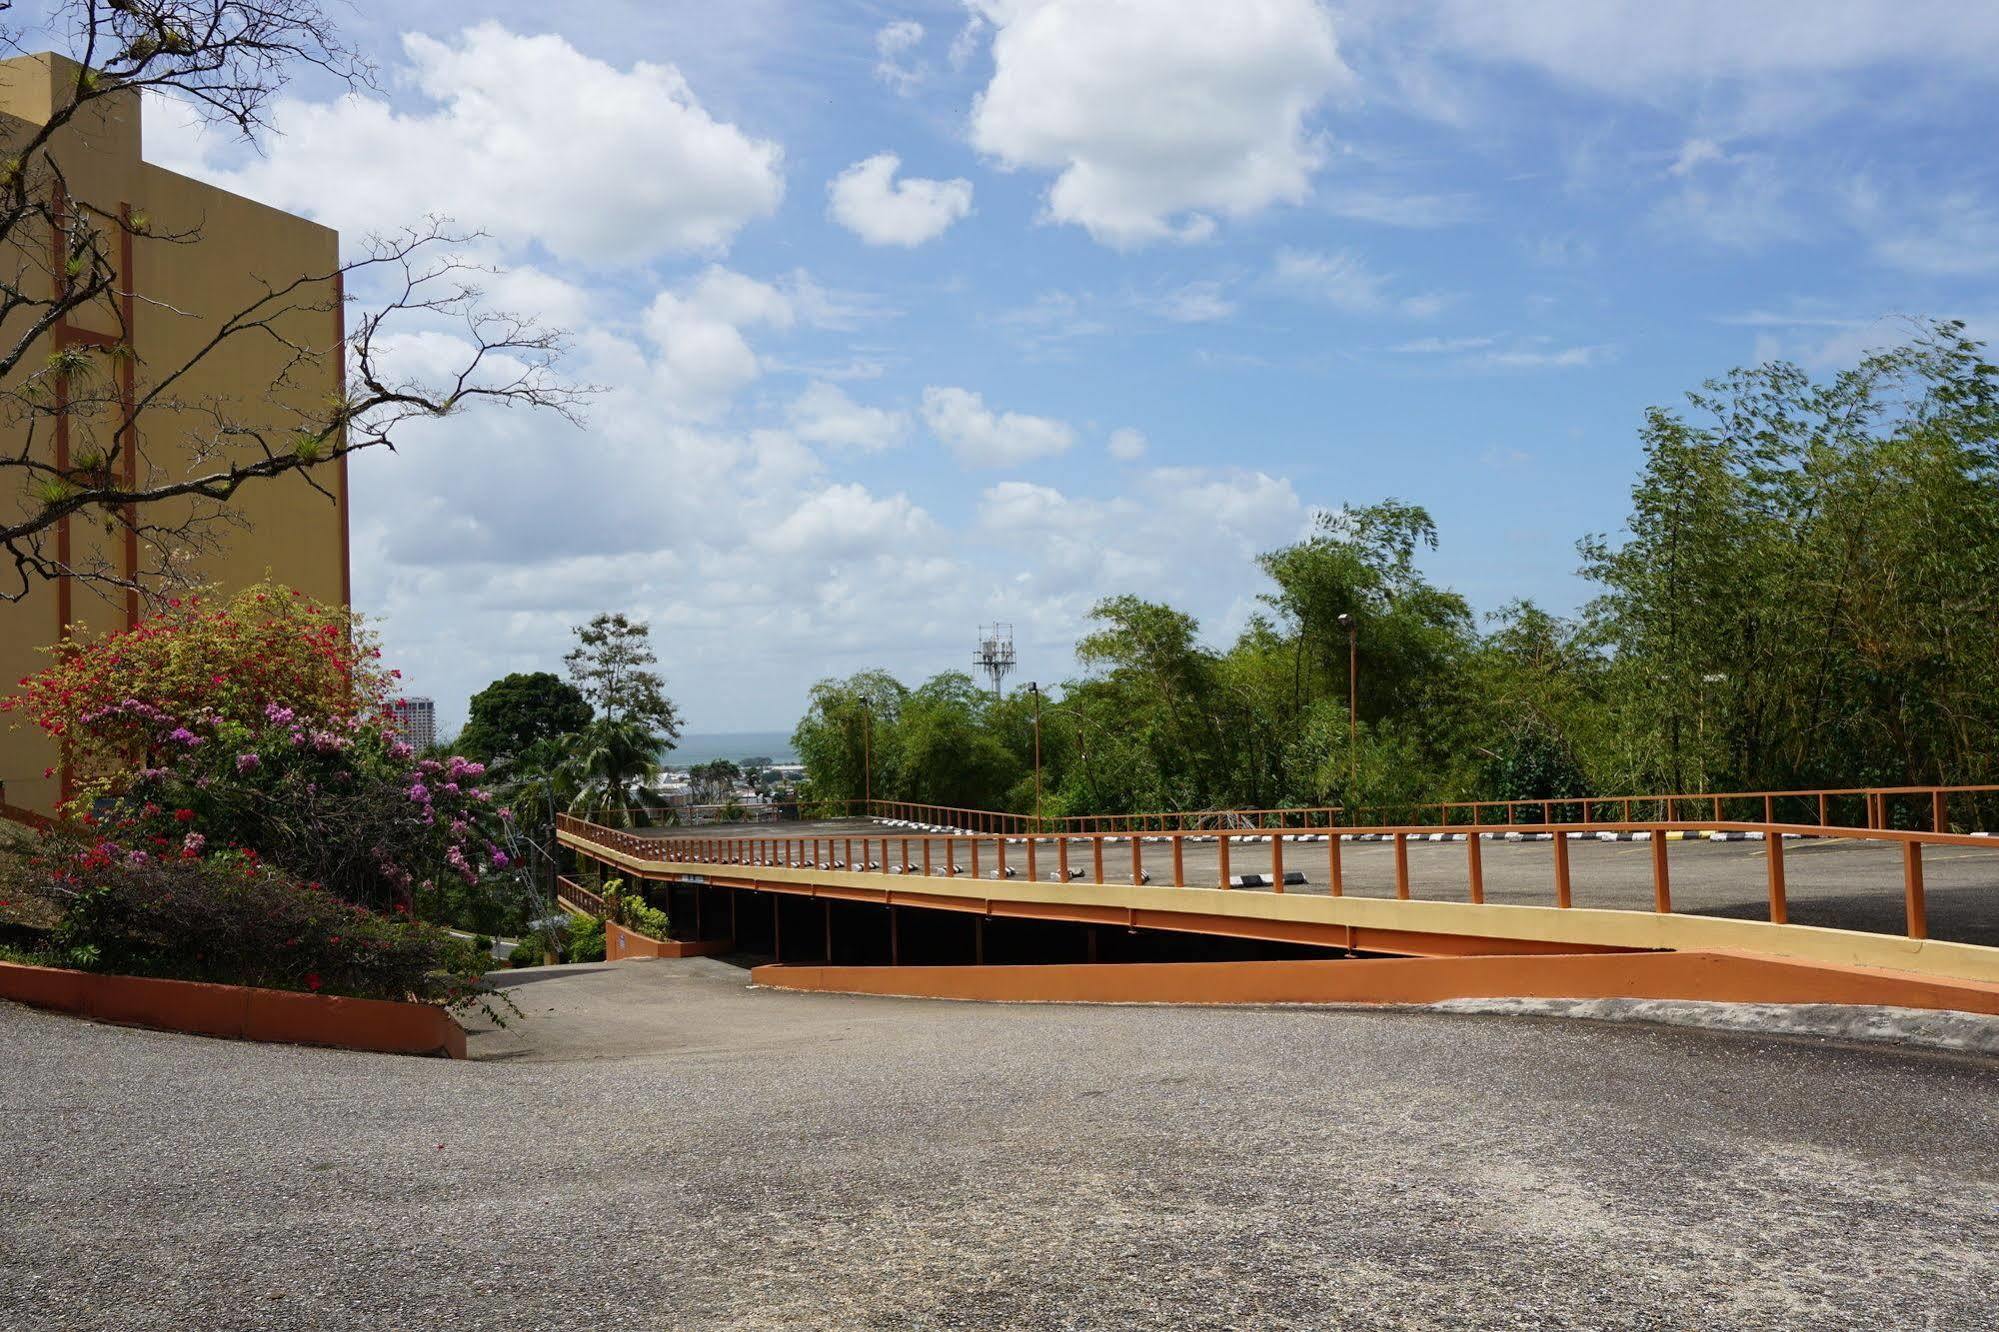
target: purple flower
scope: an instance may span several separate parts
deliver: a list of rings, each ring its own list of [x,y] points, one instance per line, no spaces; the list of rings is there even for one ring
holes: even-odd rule
[[[267,719],[279,726],[286,726],[291,724],[296,716],[293,709],[279,706],[275,703],[266,704],[265,713]]]
[[[235,763],[236,768],[239,774],[246,774],[258,768],[261,762],[260,756],[253,752],[247,752],[237,756]]]
[[[190,832],[185,838],[183,844],[183,850],[189,854],[198,855],[204,850],[206,842],[205,836],[198,832]]]
[[[400,761],[409,759],[414,753],[413,747],[406,742],[396,741],[389,746],[389,753],[392,758]]]
[[[496,848],[491,853],[492,864],[497,868],[504,868],[510,863],[509,858],[505,852]]]
[[[431,795],[429,791],[421,781],[413,784],[408,791],[409,799],[415,803],[426,804],[430,803]]]
[[[184,745],[193,746],[200,744],[202,740],[184,726],[175,728],[167,737],[170,741]]]

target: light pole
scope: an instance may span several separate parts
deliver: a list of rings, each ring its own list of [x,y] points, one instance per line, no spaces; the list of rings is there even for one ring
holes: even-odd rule
[[[1043,806],[1041,760],[1041,706],[1042,696],[1037,683],[1031,681],[1027,687],[1034,700],[1034,763],[1035,785],[1035,831],[1041,831]]]
[[[1350,784],[1358,801],[1357,694],[1357,621],[1351,614],[1342,613],[1336,618],[1339,625],[1344,628],[1349,639],[1349,710],[1350,732]]]

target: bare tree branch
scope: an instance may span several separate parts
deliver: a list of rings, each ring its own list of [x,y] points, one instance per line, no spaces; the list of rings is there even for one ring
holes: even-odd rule
[[[486,271],[460,257],[478,238],[435,217],[367,242],[361,255],[324,271],[257,277],[257,294],[232,310],[182,310],[129,289],[115,257],[130,244],[212,245],[199,225],[168,231],[110,201],[76,197],[58,157],[75,150],[71,129],[108,99],[164,94],[249,138],[266,127],[266,108],[296,70],[309,67],[357,86],[370,84],[374,71],[342,42],[316,0],[66,0],[29,40],[68,51],[80,64],[44,124],[0,120],[0,559],[0,601],[21,599],[40,581],[66,577],[99,590],[161,595],[185,583],[242,514],[229,506],[242,486],[297,473],[330,501],[335,497],[311,472],[369,448],[394,447],[401,426],[487,404],[546,409],[573,422],[589,390],[564,383],[556,371],[564,338],[529,315],[486,308],[477,281]],[[143,360],[124,321],[128,301],[160,316],[199,322],[205,334],[194,352],[170,364]],[[137,569],[94,552],[62,557],[58,533],[82,522],[135,541],[142,553]],[[276,368],[265,381],[216,393],[204,368],[249,343]],[[409,335],[444,332],[457,349],[455,365],[419,374],[402,366]],[[351,291],[372,293],[372,304],[333,317]],[[25,33],[0,31],[0,49],[22,50]],[[331,334],[343,321],[350,331],[343,346]],[[99,553],[108,543],[85,541],[72,546]],[[64,459],[52,444],[59,432],[69,443]]]

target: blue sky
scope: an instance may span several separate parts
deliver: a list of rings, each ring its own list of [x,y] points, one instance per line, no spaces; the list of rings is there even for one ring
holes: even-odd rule
[[[601,608],[652,618],[669,684],[695,731],[789,727],[813,679],[882,664],[911,679],[966,665],[978,624],[1015,623],[1025,678],[1062,679],[1085,611],[1097,597],[1130,590],[1185,606],[1224,644],[1264,590],[1252,557],[1302,534],[1314,509],[1393,495],[1428,506],[1443,534],[1428,570],[1487,611],[1518,595],[1567,611],[1589,594],[1574,574],[1577,537],[1617,529],[1627,506],[1642,412],[1735,365],[1781,354],[1825,372],[1898,335],[1897,315],[1951,315],[1992,327],[1999,248],[1992,155],[1999,7],[1914,3],[1317,3],[1313,0],[976,0],[971,4],[376,4],[362,0],[346,25],[382,66],[381,90],[355,98],[303,82],[280,105],[260,156],[149,112],[149,156],[362,235],[436,211],[484,232],[492,300],[572,330],[574,377],[603,387],[582,429],[514,413],[456,417],[354,466],[355,595],[412,681],[455,724],[468,693],[507,670],[558,668],[570,624]],[[406,354],[419,370],[450,330],[411,330]]]

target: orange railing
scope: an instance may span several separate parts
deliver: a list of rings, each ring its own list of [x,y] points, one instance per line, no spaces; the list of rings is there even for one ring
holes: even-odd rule
[[[1884,829],[1892,825],[1896,813],[1933,831],[1949,831],[1952,813],[1999,793],[1999,784],[1884,786],[1549,798],[1521,800],[1449,801],[1359,807],[1349,811],[1340,806],[1137,812],[1037,818],[1034,814],[885,799],[802,801],[746,808],[744,822],[787,822],[811,819],[870,817],[981,834],[1097,834],[1298,830],[1397,824],[1454,828],[1561,822],[1602,825],[1648,820],[1670,823],[1690,818]],[[680,807],[683,827],[713,822],[726,806]],[[658,811],[631,811],[626,821],[659,825]]]
[[[557,822],[576,841],[678,874],[700,866],[773,867],[950,877],[1040,878],[1052,861],[1052,882],[1150,883],[1146,843],[1168,843],[1172,886],[1285,888],[1288,839],[1235,829],[1128,836],[1105,833],[874,833],[803,836],[651,836],[595,825],[564,815]],[[1545,835],[1550,839],[1552,904],[1560,909],[1573,906],[1569,834],[1628,833],[1650,839],[1654,911],[1673,912],[1666,834],[1721,830],[1763,837],[1769,921],[1788,923],[1784,838],[1791,836],[1887,842],[1900,845],[1906,932],[1912,938],[1928,937],[1922,853],[1927,846],[1969,847],[1999,852],[1999,839],[1969,834],[1770,822],[1654,820],[1647,821],[1480,824],[1476,834],[1465,836],[1465,901],[1484,904],[1483,841],[1512,834]],[[1436,824],[1322,827],[1329,893],[1343,895],[1342,833],[1392,840],[1396,898],[1413,898],[1407,852],[1409,839],[1435,837]],[[1218,866],[1214,885],[1187,884],[1184,848],[1192,840],[1215,844]],[[1231,871],[1246,861],[1242,847],[1253,842],[1268,860],[1256,884]],[[1116,842],[1128,847],[1129,872],[1119,863],[1106,878],[1107,849]]]
[[[1916,805],[1917,816],[1932,831],[1948,831],[1954,797],[1960,809],[1974,797],[1999,792],[1999,785],[1911,785],[1561,798],[1500,801],[1449,801],[1410,806],[1370,806],[1354,810],[1356,822],[1400,812],[1434,816],[1436,826],[1463,827],[1520,822],[1525,815],[1537,815],[1542,823],[1566,815],[1582,823],[1595,823],[1607,814],[1610,821],[1628,822],[1646,816],[1668,822],[1702,815],[1714,821],[1744,816],[1763,823],[1778,823],[1782,814],[1802,815],[1790,821],[1814,825],[1885,829],[1898,805]]]

